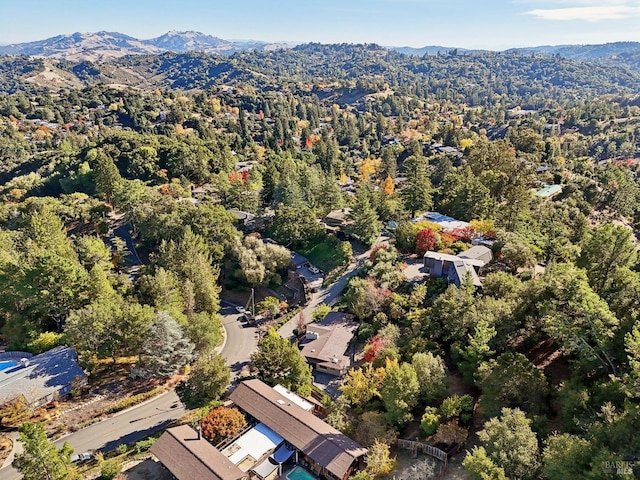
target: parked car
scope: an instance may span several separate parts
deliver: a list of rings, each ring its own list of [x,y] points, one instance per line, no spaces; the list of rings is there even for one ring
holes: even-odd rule
[[[314,274],[316,274],[320,273],[320,271],[317,267],[313,266],[310,266],[309,269],[310,272]]]
[[[94,456],[94,454],[90,452],[82,452],[84,453],[75,454],[71,456],[71,462],[74,463],[84,463],[93,460]]]
[[[235,309],[238,313],[245,313],[246,311],[244,307],[240,306],[236,306]]]

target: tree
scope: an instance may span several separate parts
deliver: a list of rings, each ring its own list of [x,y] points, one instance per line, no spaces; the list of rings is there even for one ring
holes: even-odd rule
[[[475,446],[471,452],[468,452],[463,461],[463,465],[468,472],[472,474],[475,480],[507,480],[505,473],[503,468],[496,465],[488,455],[484,447],[479,447]]]
[[[369,247],[376,241],[382,230],[382,225],[375,210],[371,204],[370,193],[366,187],[359,189],[356,195],[356,200],[351,212],[349,213],[348,218],[352,223],[347,226],[347,231],[357,239]]]
[[[41,423],[33,423],[25,422],[19,428],[20,435],[19,439],[23,446],[23,453],[16,455],[12,465],[21,473],[24,480],[70,480],[78,478],[72,466],[70,458],[73,450],[66,441],[62,449],[57,449],[47,438],[44,427]]]
[[[263,300],[256,305],[257,310],[263,314],[269,317],[276,317],[280,312],[280,301],[277,297],[269,296]]]
[[[427,160],[423,157],[411,156],[404,161],[405,176],[408,178],[400,192],[400,195],[404,203],[405,209],[410,212],[412,218],[416,216],[416,213],[430,210],[433,204],[432,193],[432,187],[427,170]]]
[[[261,378],[270,385],[281,384],[304,395],[310,393],[312,380],[311,369],[296,346],[291,344],[288,339],[282,338],[274,328],[270,328],[265,336],[259,341],[257,349],[251,356],[251,360]]]
[[[281,244],[293,248],[307,248],[324,236],[324,229],[310,208],[302,204],[295,206],[280,205],[274,217],[270,230],[273,238]]]
[[[176,321],[166,312],[158,312],[156,321],[149,327],[144,341],[139,363],[132,373],[136,376],[140,376],[144,378],[153,377],[168,377],[175,374],[185,365],[193,359],[194,346],[186,336]]]
[[[213,409],[200,421],[203,436],[214,444],[218,444],[223,440],[227,438],[238,434],[246,424],[246,418],[238,409],[221,406]]]
[[[636,246],[633,241],[633,233],[630,229],[608,223],[592,231],[583,244],[581,253],[576,265],[586,269],[589,282],[595,292],[601,294],[609,283],[613,272],[619,268],[627,267],[632,268],[637,262]]]
[[[458,345],[454,346],[454,352],[459,358],[458,365],[465,379],[468,383],[472,384],[475,375],[481,363],[495,353],[488,344],[496,335],[496,329],[488,324],[486,319],[480,318],[475,326],[473,334],[467,336],[467,344],[463,347]]]
[[[433,251],[438,239],[433,231],[429,229],[423,229],[418,231],[416,235],[416,253],[419,255],[424,255],[428,251]]]
[[[521,479],[535,478],[539,465],[538,441],[536,435],[531,429],[531,422],[520,409],[503,408],[500,418],[493,418],[484,424],[484,429],[478,432],[479,439],[483,442],[488,456],[498,466],[504,469],[505,474],[510,478]]]
[[[356,369],[351,369],[347,374],[344,381],[339,389],[352,406],[357,407],[364,406],[376,397],[380,397],[380,390],[385,375],[385,371],[383,367],[374,368],[371,363],[367,363],[362,368]]]
[[[377,441],[389,444],[395,443],[398,433],[385,422],[383,414],[376,411],[365,411],[354,424],[353,429],[351,434],[356,442],[366,447],[370,447],[373,443]]]
[[[420,386],[420,399],[426,403],[430,403],[442,399],[446,393],[448,372],[443,360],[437,355],[434,356],[431,352],[425,353],[414,353],[411,363],[416,373]]]
[[[89,151],[87,157],[92,163],[96,192],[103,198],[110,203],[123,180],[118,169],[112,159],[105,154],[101,149]]]
[[[611,373],[616,374],[616,367],[613,361],[612,340],[619,326],[619,321],[611,311],[608,306],[593,290],[588,283],[585,273],[569,264],[557,264],[547,270],[541,280],[543,288],[542,298],[537,301],[544,321],[544,330],[568,352],[574,354],[584,363],[597,362]]]
[[[365,462],[367,467],[367,471],[374,477],[383,476],[389,474],[395,467],[396,463],[396,459],[391,457],[389,445],[388,445],[377,440],[375,440],[369,449]]]
[[[392,424],[403,425],[412,419],[411,411],[417,404],[420,387],[416,372],[412,365],[407,363],[399,364],[397,360],[387,360],[385,369],[386,374],[382,384],[381,392],[381,396],[385,404],[387,421]]]
[[[227,367],[225,359],[216,352],[208,354],[202,354],[196,361],[190,370],[189,377],[181,391],[186,402],[192,405],[205,405],[211,401],[220,399],[226,391],[231,379],[230,369]]]
[[[550,480],[562,480],[570,478],[587,478],[587,474],[591,471],[591,462],[593,458],[593,453],[589,441],[579,437],[564,433],[566,434],[554,434],[547,438],[543,452],[543,470],[544,476]]]
[[[519,353],[506,353],[501,355],[497,359],[483,363],[480,367],[478,373],[478,384],[482,391],[481,403],[483,410],[488,417],[497,415],[503,407],[519,407],[528,412],[537,413],[544,411],[549,390],[548,384],[543,374],[523,355]]]

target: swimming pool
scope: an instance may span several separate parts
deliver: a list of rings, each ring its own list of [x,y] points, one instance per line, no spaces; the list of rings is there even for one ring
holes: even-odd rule
[[[0,371],[2,371],[10,368],[18,364],[18,362],[16,361],[0,361]]]
[[[286,477],[290,480],[316,480],[316,477],[315,477],[305,469],[296,465],[291,471],[287,473]]]

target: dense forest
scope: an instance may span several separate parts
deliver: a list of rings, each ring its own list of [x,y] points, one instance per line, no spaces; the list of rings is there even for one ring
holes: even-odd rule
[[[324,273],[340,272],[357,247],[371,253],[348,283],[340,305],[358,319],[357,344],[363,363],[346,375],[339,398],[330,403],[328,422],[378,453],[399,438],[463,438],[476,431],[478,440],[463,462],[467,470],[477,479],[523,479],[614,478],[619,473],[603,466],[640,459],[640,268],[637,239],[640,223],[640,72],[623,66],[518,52],[408,56],[372,45],[307,45],[271,52],[240,52],[228,58],[195,53],[129,57],[102,64],[0,57],[0,328],[7,348],[38,353],[62,343],[74,346],[87,370],[100,360],[134,356],[133,377],[165,377],[193,362],[192,402],[208,403],[202,375],[219,358],[210,353],[221,339],[220,292],[279,286],[285,281],[292,252],[330,251]],[[480,240],[491,246],[494,259],[482,272],[481,288],[466,280],[458,287],[436,278],[408,282],[402,269],[428,251],[459,255]],[[311,373],[272,330],[261,342],[253,358],[258,377],[308,394]],[[428,210],[469,222],[470,227],[446,232],[435,223],[410,221]],[[339,236],[320,222],[330,211],[349,208],[348,224]],[[389,465],[372,462],[359,480],[389,473]],[[255,214],[256,224],[250,229],[231,212]],[[552,198],[535,194],[548,184],[562,187]],[[45,87],[41,79],[55,77],[59,89]],[[286,364],[273,366],[276,350]]]

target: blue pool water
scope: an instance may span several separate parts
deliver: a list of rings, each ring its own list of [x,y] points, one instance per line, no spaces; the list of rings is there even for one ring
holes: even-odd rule
[[[296,466],[286,475],[289,480],[316,480],[316,478],[306,470],[302,467]]]
[[[0,371],[2,371],[10,368],[18,364],[18,362],[14,361],[0,361]]]

